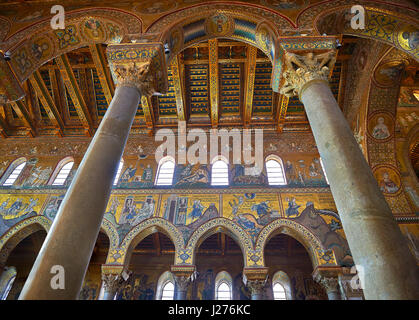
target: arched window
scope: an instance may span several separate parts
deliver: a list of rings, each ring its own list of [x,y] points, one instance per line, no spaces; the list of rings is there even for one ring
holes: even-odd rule
[[[278,157],[269,156],[266,161],[265,166],[266,164],[266,169],[268,180],[269,185],[284,185],[286,184],[286,180],[281,159],[277,158]]]
[[[290,280],[288,276],[285,272],[281,271],[277,271],[273,276],[272,279],[272,284],[273,296],[274,300],[290,300],[292,299],[291,290],[291,284]]]
[[[283,285],[278,282],[274,284],[273,289],[274,300],[287,300],[286,297],[285,289]]]
[[[162,186],[172,185],[175,166],[175,163],[172,157],[166,157],[162,159],[161,158],[159,165],[156,177],[155,185]]]
[[[229,273],[225,271],[223,271],[218,273],[215,279],[215,300],[232,300],[232,279]]]
[[[162,295],[161,300],[173,300],[174,298],[174,286],[173,282],[169,281],[164,285],[164,286],[162,290]]]
[[[217,300],[231,300],[231,289],[229,285],[225,282],[223,282],[218,286],[217,291]]]
[[[118,167],[116,176],[115,177],[113,184],[113,186],[117,185],[119,179],[123,166],[124,162],[122,158],[121,160]]]
[[[26,165],[26,163],[27,163],[25,158],[22,158],[15,160],[10,166],[8,170],[6,172],[6,176],[8,173],[7,179],[3,182],[3,186],[12,186],[15,182],[19,176]]]
[[[319,158],[320,160],[320,162],[324,176],[327,184],[329,184],[329,182],[325,171],[323,163],[321,158]]]
[[[175,283],[174,277],[172,273],[169,271],[165,271],[159,278],[157,284],[157,288],[155,298],[157,300],[172,300],[174,299],[175,287],[174,283]]]
[[[219,159],[212,163],[211,184],[211,185],[216,186],[220,186],[229,185],[229,184],[228,164],[225,160]]]
[[[52,184],[53,185],[57,186],[61,186],[64,185],[65,181],[66,181],[69,174],[74,164],[74,161],[68,161],[62,165]]]

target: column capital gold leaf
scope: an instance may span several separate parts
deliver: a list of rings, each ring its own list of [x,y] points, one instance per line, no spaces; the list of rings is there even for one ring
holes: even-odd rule
[[[127,63],[114,65],[114,74],[116,78],[117,82],[117,86],[128,86],[137,88],[143,96],[150,96],[157,92],[154,86],[153,76],[151,72],[150,62],[129,62]]]
[[[287,68],[283,75],[285,81],[283,86],[280,91],[280,93],[288,97],[298,96],[301,95],[302,90],[306,84],[312,81],[324,81],[328,82],[328,78],[336,60],[336,50],[331,50],[327,52],[319,54],[317,54],[310,52],[304,55],[300,55],[288,52],[285,55],[285,61]]]
[[[150,96],[154,94],[163,94],[167,92],[168,88],[168,82],[166,61],[164,53],[163,44],[159,43],[146,42],[147,43],[116,44],[107,46],[107,56],[112,75],[116,86],[128,86],[137,88],[143,96]]]

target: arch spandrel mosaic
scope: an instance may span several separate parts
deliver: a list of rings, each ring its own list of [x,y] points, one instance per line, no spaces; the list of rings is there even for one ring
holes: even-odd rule
[[[272,232],[284,225],[293,225],[293,231],[289,234],[300,241],[308,243],[307,248],[310,252],[315,265],[322,264],[330,264],[333,259],[327,251],[332,251],[338,264],[351,264],[351,258],[339,218],[329,192],[315,192],[314,188],[312,193],[272,192],[252,192],[252,190],[231,190],[227,193],[223,192],[195,193],[189,191],[175,194],[167,193],[162,194],[153,190],[150,194],[120,194],[115,192],[111,195],[102,224],[102,229],[110,238],[110,246],[107,263],[112,264],[124,264],[129,257],[133,244],[148,235],[158,231],[166,233],[176,245],[175,264],[193,264],[196,249],[205,238],[214,233],[224,232],[232,236],[241,246],[246,266],[263,266],[263,252],[264,242],[261,243],[261,234],[266,234],[267,227]],[[51,224],[57,213],[64,194],[51,194],[39,192],[34,194],[10,195],[0,194],[2,201],[1,223],[3,227],[0,240],[4,244],[10,236],[5,236],[15,227],[18,232],[20,223],[26,219],[43,219]]]

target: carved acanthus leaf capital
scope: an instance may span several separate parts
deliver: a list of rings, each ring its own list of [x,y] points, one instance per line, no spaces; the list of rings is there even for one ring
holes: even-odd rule
[[[288,97],[291,97],[300,95],[301,91],[305,84],[311,81],[316,80],[328,81],[330,72],[335,62],[336,51],[330,51],[320,54],[315,54],[311,52],[305,55],[299,55],[288,52],[285,55],[285,60],[287,68],[283,75],[285,82],[280,91],[280,93]]]
[[[334,292],[339,291],[339,283],[338,278],[332,277],[320,277],[316,279],[315,279],[318,283],[322,285],[326,290],[326,292]]]
[[[154,86],[154,81],[150,66],[150,62],[129,62],[127,63],[114,65],[114,72],[117,82],[117,86],[127,86],[136,87],[140,91],[142,95],[146,96],[150,96],[157,92]]]
[[[189,276],[183,275],[181,276],[174,276],[175,281],[177,285],[179,291],[186,291],[191,281],[191,277]]]
[[[119,274],[113,274],[109,273],[105,274],[102,273],[102,278],[104,289],[107,292],[111,292],[116,293],[117,291],[121,286],[124,281],[123,277]]]
[[[258,294],[262,294],[264,291],[265,286],[266,284],[266,280],[248,280],[246,284],[246,285],[250,290],[252,295]]]

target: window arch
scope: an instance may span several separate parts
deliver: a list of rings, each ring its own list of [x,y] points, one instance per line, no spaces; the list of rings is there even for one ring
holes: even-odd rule
[[[26,158],[19,158],[14,161],[9,167],[6,171],[3,177],[3,180],[2,185],[5,186],[12,186],[15,182],[23,170],[27,163]]]
[[[124,161],[122,158],[119,163],[117,171],[113,184],[113,186],[116,186],[118,182],[121,172],[123,167]]]
[[[175,283],[173,275],[170,271],[165,271],[160,277],[157,283],[156,297],[156,300],[174,300],[175,288]]]
[[[324,167],[323,162],[320,156],[319,158],[320,162],[323,173],[324,176],[327,184],[329,184],[329,183]]]
[[[215,158],[214,159],[212,164],[211,177],[211,185],[214,186],[224,186],[229,185],[229,178],[228,165],[228,161],[223,157],[219,156]]]
[[[161,300],[174,300],[174,286],[173,282],[169,281],[167,282],[166,282],[162,289],[162,296]]]
[[[217,275],[215,279],[215,300],[231,300],[233,299],[232,294],[232,279],[229,273],[225,271],[220,271]]]
[[[65,183],[73,167],[74,163],[74,159],[72,157],[69,157],[62,159],[59,163],[51,176],[50,180],[48,184],[50,184],[56,186],[63,186]]]
[[[287,184],[286,179],[284,172],[282,160],[279,157],[275,156],[268,156],[265,163],[268,180],[269,185],[285,185]]]
[[[168,156],[160,160],[157,172],[155,183],[155,185],[160,186],[165,186],[172,185],[174,172],[175,168],[175,162],[173,158]]]
[[[274,300],[287,300],[286,297],[285,289],[283,285],[281,283],[277,282],[273,285],[273,292]]]
[[[273,276],[272,280],[272,284],[273,296],[274,300],[290,300],[292,299],[291,290],[291,284],[290,280],[288,276],[285,272],[281,271],[277,271]]]

